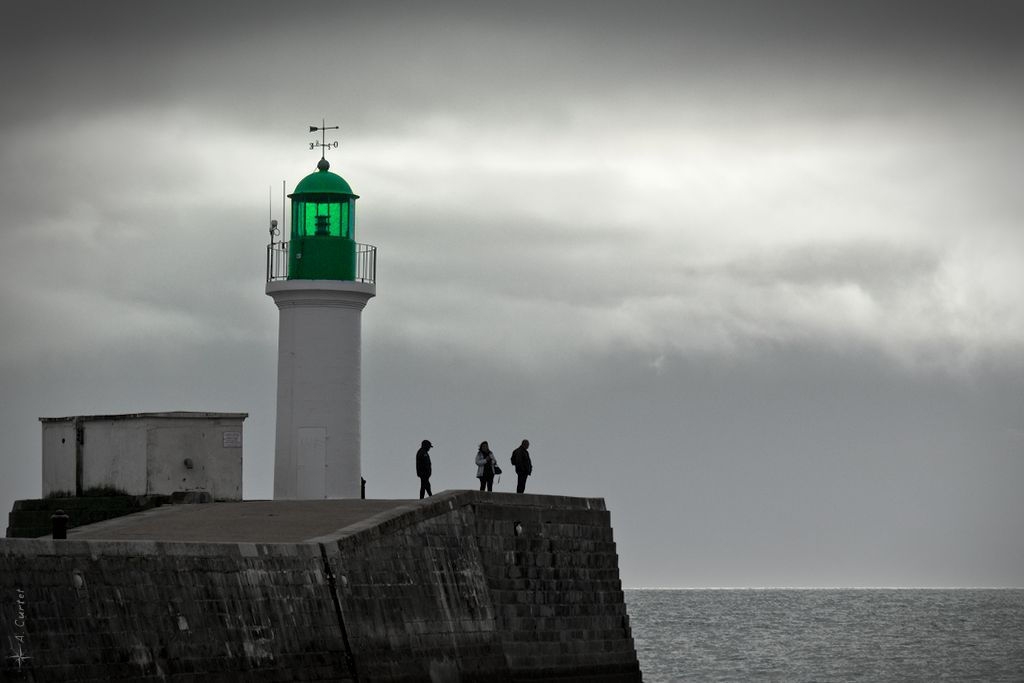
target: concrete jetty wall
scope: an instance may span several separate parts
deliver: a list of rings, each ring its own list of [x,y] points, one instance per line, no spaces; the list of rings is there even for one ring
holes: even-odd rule
[[[3,680],[52,681],[158,680],[181,681],[640,681],[640,674],[620,584],[609,516],[602,500],[524,495],[450,492],[301,543],[193,543],[7,539],[0,541],[0,638]]]

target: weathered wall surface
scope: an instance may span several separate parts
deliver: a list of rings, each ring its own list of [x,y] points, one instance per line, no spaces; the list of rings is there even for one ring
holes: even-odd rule
[[[430,680],[492,681],[640,681],[640,674],[624,601],[609,516],[602,500],[507,494],[461,493],[428,509],[352,531],[337,540],[324,542],[338,581],[340,599],[361,680],[417,681]]]
[[[0,540],[0,648],[6,646],[0,679],[33,681],[168,680],[178,681],[279,680],[424,681],[640,681],[640,674],[624,605],[608,514],[601,500],[456,492],[438,495],[409,511],[382,516],[308,543],[264,545],[22,540]]]
[[[242,496],[242,420],[214,420],[153,420],[148,426],[146,436],[146,490],[149,495],[160,494],[168,495],[178,491],[207,491],[215,500],[240,500]],[[186,456],[192,461],[192,468],[185,467],[183,461]]]
[[[82,487],[86,490],[95,487],[110,486],[134,495],[145,495],[150,493],[147,489],[147,432],[150,425],[141,419],[127,420],[98,420],[85,423],[83,429]]]
[[[406,516],[326,545],[331,567],[338,576],[339,597],[360,680],[415,681],[511,681],[495,619],[495,614],[475,533],[473,507],[454,504],[438,515],[421,518]]]
[[[179,492],[207,492],[216,500],[242,500],[242,427],[246,415],[242,413],[191,413],[179,412],[57,418],[42,418],[42,442],[43,496],[62,491],[80,495],[90,489],[111,487],[132,495],[169,495]]]
[[[639,670],[619,577],[618,562],[609,516],[602,501],[586,501],[587,509],[578,509],[566,498],[561,504],[521,508],[482,503],[476,506],[476,535],[487,581],[496,613],[496,625],[510,671],[515,678],[597,681],[604,677],[638,681]]]
[[[57,491],[74,493],[76,489],[76,432],[74,423],[70,421],[45,425],[42,429],[42,482],[44,495]]]
[[[34,681],[235,681],[350,680],[338,620],[330,599],[318,545],[228,545],[132,542],[113,543],[39,540],[0,541],[0,585],[4,591],[0,604],[0,644],[5,650],[0,679]]]

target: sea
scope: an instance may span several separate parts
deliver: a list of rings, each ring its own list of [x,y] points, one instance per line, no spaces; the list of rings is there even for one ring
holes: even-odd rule
[[[805,682],[830,681],[900,682],[935,681],[1024,682],[1024,589],[626,589],[625,597],[644,682],[763,681]]]

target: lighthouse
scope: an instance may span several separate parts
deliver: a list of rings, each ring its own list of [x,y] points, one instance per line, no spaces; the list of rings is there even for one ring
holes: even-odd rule
[[[275,243],[273,227],[267,253],[267,292],[279,310],[279,327],[274,486],[274,499],[360,498],[361,492],[360,413],[361,357],[361,315],[366,304],[375,294],[376,247],[355,242],[355,202],[358,197],[340,175],[333,173],[324,153],[338,143],[327,143],[324,132],[321,143],[310,143],[311,149],[320,146],[322,154],[315,171],[300,180],[291,194],[291,224],[287,239]],[[338,128],[310,126],[311,132]]]

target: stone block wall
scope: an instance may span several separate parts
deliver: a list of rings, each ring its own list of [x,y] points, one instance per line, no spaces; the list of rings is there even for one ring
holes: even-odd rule
[[[289,680],[475,682],[636,682],[641,678],[620,583],[609,517],[602,500],[471,492],[448,492],[311,541],[297,544],[208,544],[0,539],[0,646],[7,649],[0,664],[1,680],[50,681],[284,681]]]
[[[4,648],[0,679],[34,681],[232,681],[351,680],[336,614],[330,601],[323,598],[329,591],[320,549],[317,545],[258,545],[26,540],[0,542],[0,647]]]
[[[475,535],[472,508],[455,506],[440,514],[379,529],[342,540],[327,551],[332,567],[337,567],[340,604],[352,646],[359,678],[366,681],[510,681]]]
[[[413,681],[551,681],[587,683],[594,681],[640,681],[640,673],[618,572],[618,560],[609,515],[602,500],[544,496],[469,492],[445,493],[415,512],[373,523],[324,542],[339,575],[339,594],[360,680]]]
[[[638,666],[618,570],[618,560],[609,517],[602,501],[591,501],[592,509],[575,509],[566,504],[529,507],[505,506],[482,503],[476,506],[476,535],[496,614],[496,624],[511,675],[515,678],[591,681],[601,679],[638,680]]]

